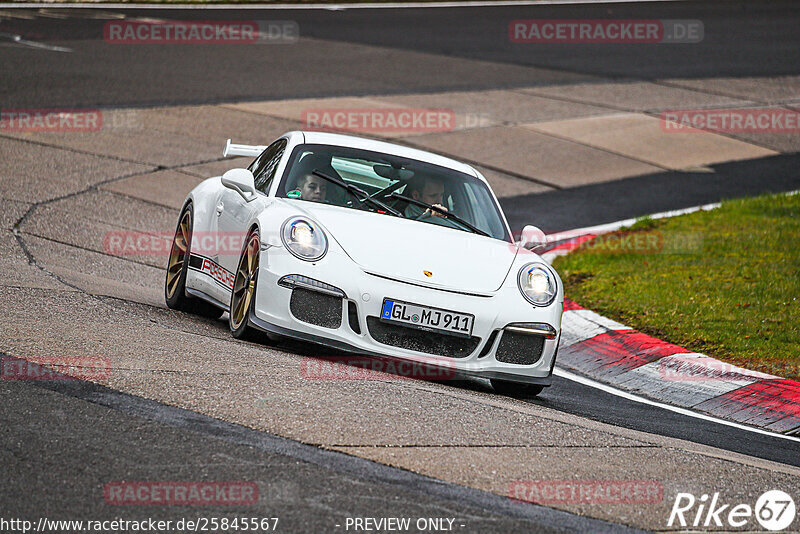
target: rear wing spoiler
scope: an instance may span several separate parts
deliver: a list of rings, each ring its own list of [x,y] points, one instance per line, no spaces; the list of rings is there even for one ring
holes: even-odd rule
[[[266,146],[261,146],[237,144],[231,143],[231,139],[228,139],[225,147],[223,151],[223,157],[236,156],[247,156],[256,157],[268,147]]]

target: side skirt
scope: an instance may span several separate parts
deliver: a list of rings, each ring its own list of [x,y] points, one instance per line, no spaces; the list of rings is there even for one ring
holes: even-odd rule
[[[208,302],[213,305],[225,311],[229,311],[229,306],[212,297],[201,291],[192,288],[186,287],[185,290],[186,294],[203,300]]]

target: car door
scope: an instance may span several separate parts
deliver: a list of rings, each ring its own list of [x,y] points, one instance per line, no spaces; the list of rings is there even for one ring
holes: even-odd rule
[[[226,270],[235,273],[248,228],[246,226],[255,214],[254,210],[260,209],[261,203],[257,201],[247,202],[242,196],[232,189],[224,188],[217,204],[218,227],[220,242],[225,245],[220,247],[219,262]],[[287,140],[283,138],[271,144],[249,167],[254,176],[255,188],[266,195],[275,176],[276,171],[287,146]]]

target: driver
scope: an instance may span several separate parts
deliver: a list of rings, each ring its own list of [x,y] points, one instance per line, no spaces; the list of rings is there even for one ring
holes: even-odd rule
[[[426,180],[422,177],[416,176],[409,181],[403,194],[415,200],[421,201],[446,211],[448,210],[443,205],[443,199],[445,187],[443,181],[438,178],[430,178]],[[425,216],[444,217],[441,213],[428,209],[422,207],[415,204],[409,203],[404,212],[405,218],[419,219]]]

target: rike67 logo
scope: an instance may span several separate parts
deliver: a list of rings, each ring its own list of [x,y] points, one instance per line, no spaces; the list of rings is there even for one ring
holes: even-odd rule
[[[790,495],[780,490],[771,490],[760,495],[753,506],[746,503],[733,504],[723,502],[718,492],[710,496],[704,493],[699,499],[690,493],[677,493],[667,524],[668,527],[684,527],[718,528],[722,527],[752,530],[758,526],[752,522],[754,518],[760,527],[769,531],[781,531],[787,529],[794,521],[796,514],[795,502]]]

